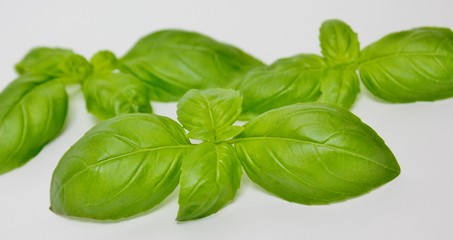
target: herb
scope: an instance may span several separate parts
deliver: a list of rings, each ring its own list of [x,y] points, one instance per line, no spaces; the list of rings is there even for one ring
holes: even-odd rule
[[[58,66],[68,57],[74,54],[71,50],[67,49],[55,48],[39,47],[41,48],[35,48],[28,52],[24,58],[18,63],[15,66],[16,71],[21,75],[32,72],[39,73],[45,73],[52,76],[57,76],[61,74],[61,70]]]
[[[181,170],[179,200],[179,209],[176,221],[185,221],[204,217],[212,214],[216,212],[234,198],[239,187],[242,174],[242,168],[233,146],[225,142],[216,144],[208,142],[204,142],[194,147],[192,151],[184,158]]]
[[[235,146],[244,169],[249,177],[256,183],[268,191],[286,200],[306,204],[326,204],[343,200],[363,194],[397,177],[400,171],[397,161],[382,139],[368,126],[363,123],[355,116],[346,110],[335,106],[318,103],[307,103],[293,105],[272,110],[252,120],[244,126],[244,132],[235,139]]]
[[[452,97],[453,93],[453,32],[449,29],[443,28],[425,27],[390,34],[365,48],[362,52],[359,71],[362,80],[367,89],[376,96],[390,102],[399,102],[432,101]]]
[[[76,82],[87,74],[87,70],[83,65],[75,70],[74,65],[80,61],[81,56],[73,54],[68,50],[61,49],[35,48],[15,66],[20,76],[9,84],[0,94],[0,173],[4,173],[21,166],[39,153],[44,146],[61,132],[67,114],[68,98],[65,88],[65,83]]]
[[[105,119],[126,113],[141,112],[152,112],[148,96],[143,83],[134,77],[128,74],[116,72],[116,59],[113,54],[107,51],[102,51],[95,55],[90,64],[85,58],[66,49],[41,47],[33,49],[16,65],[16,69],[20,76],[9,84],[0,94],[0,162],[0,173],[4,173],[21,166],[38,154],[45,145],[56,137],[62,130],[66,117],[68,105],[68,97],[64,86],[76,84],[82,84],[88,110],[101,119]]]
[[[25,74],[10,83],[0,95],[0,173],[4,173],[18,167],[23,165],[40,152],[45,145],[59,134],[63,126],[67,111],[68,98],[63,84],[56,79],[47,76],[29,73],[31,74]]]
[[[93,74],[88,77],[83,81],[82,88],[88,111],[96,116],[100,119],[108,119],[126,113],[151,113],[152,111],[149,98],[143,82],[131,75],[118,72],[114,72],[117,67],[117,61],[113,53],[106,51],[101,51],[94,55],[91,61],[93,68]]]
[[[129,73],[144,81],[148,88],[150,99],[158,101],[176,101],[190,89],[201,89],[221,87],[226,88],[233,86],[240,77],[251,69],[255,67],[264,65],[259,61],[237,48],[217,41],[201,34],[193,32],[178,30],[165,30],[156,32],[144,37],[136,43],[128,53],[120,60],[120,69],[124,72]]]
[[[87,218],[115,220],[130,217],[149,210],[160,202],[180,184],[178,221],[185,221],[204,217],[216,212],[233,199],[240,185],[241,165],[252,180],[268,191],[286,200],[307,204],[326,204],[343,200],[360,195],[388,182],[398,176],[400,170],[396,159],[380,137],[369,127],[348,111],[335,106],[318,103],[297,104],[273,110],[257,117],[242,127],[232,125],[240,115],[241,96],[233,90],[221,89],[191,90],[183,96],[178,105],[178,118],[192,138],[205,141],[197,145],[191,143],[182,127],[171,119],[152,114],[129,114],[113,118],[97,125],[81,138],[63,157],[54,171],[51,186],[51,210],[59,214]]]
[[[338,104],[346,108],[350,108],[360,90],[358,77],[355,72],[359,57],[360,46],[356,33],[345,23],[339,20],[328,20],[323,23],[320,30],[320,40],[323,57],[312,54],[301,54],[291,57],[278,60],[268,66],[258,67],[251,70],[245,75],[236,87],[244,97],[242,119],[248,119],[272,109],[300,102],[311,102],[315,101]]]
[[[428,27],[393,33],[361,50],[357,35],[347,24],[339,20],[328,20],[321,25],[319,36],[322,55],[302,54],[278,60],[267,66],[239,49],[197,33],[178,30],[159,31],[144,37],[120,60],[110,51],[99,51],[90,61],[68,49],[54,48],[34,48],[15,66],[19,77],[7,86],[0,96],[0,174],[25,164],[62,131],[69,102],[64,86],[81,84],[88,111],[104,121],[93,128],[68,150],[54,171],[51,186],[51,210],[58,214],[104,220],[116,220],[131,217],[149,210],[161,202],[179,185],[179,209],[176,220],[186,221],[208,216],[218,211],[233,200],[239,188],[243,169],[253,182],[282,199],[303,204],[328,204],[359,196],[396,178],[401,170],[392,152],[375,132],[346,109],[352,106],[360,90],[357,69],[365,86],[376,96],[391,102],[431,101],[453,96],[453,35],[450,29]],[[150,101],[178,101],[178,122],[152,113]],[[252,120],[243,126],[233,125],[239,118]]]
[[[54,212],[67,215],[98,219],[116,219],[131,216],[149,209],[155,206],[174,190],[178,183],[181,161],[190,144],[182,128],[171,119],[155,115],[145,114],[127,114],[102,122],[86,133],[63,157],[56,168],[52,178],[51,195],[51,208]]]

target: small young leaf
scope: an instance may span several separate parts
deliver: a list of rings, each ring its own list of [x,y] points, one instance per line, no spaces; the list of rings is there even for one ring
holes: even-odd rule
[[[157,205],[174,190],[179,181],[181,160],[187,150],[192,147],[180,125],[168,118],[150,114],[127,114],[102,122],[89,131],[74,145],[67,152],[60,161],[53,174],[51,188],[51,210],[57,214],[86,218],[115,220],[132,216],[148,210]]]
[[[63,126],[67,112],[68,98],[63,84],[56,80],[47,76],[27,73],[23,75],[9,84],[0,94],[0,174],[21,166],[38,154],[45,145],[59,134]]]
[[[230,89],[212,89],[202,90],[202,91],[193,89],[187,92],[178,103],[177,110],[178,119],[181,123],[189,132],[189,136],[196,137],[195,139],[214,142],[225,140],[225,137],[231,138],[233,133],[230,127],[227,132],[226,128],[232,125],[238,118],[241,112],[242,98],[238,92]]]
[[[351,28],[350,26],[340,20],[328,20],[322,23],[320,30],[320,43],[323,55],[324,55],[328,63],[332,65],[341,64],[346,64],[357,63],[359,60],[360,46],[357,35]]]
[[[390,181],[399,175],[400,168],[393,154],[383,141],[372,129],[351,113],[334,105],[327,105],[319,103],[301,103],[273,110],[259,116],[245,125],[243,133],[236,138],[235,145],[240,160],[248,176],[256,183],[268,191],[286,200],[306,204],[327,204],[358,196]]]
[[[98,73],[110,73],[118,67],[118,61],[115,55],[111,52],[107,50],[103,50],[96,53],[91,59],[91,64],[93,67],[93,72]]]
[[[84,81],[82,87],[88,111],[90,112],[100,119],[107,119],[126,113],[151,113],[152,111],[149,99],[144,85],[141,81],[130,75],[121,73],[99,73],[91,76]]]
[[[80,83],[87,77],[91,74],[92,70],[91,64],[82,56],[77,54],[73,54],[68,57],[61,62],[58,66],[61,72],[61,77],[66,84]]]
[[[353,68],[344,65],[340,65],[327,69],[325,75],[321,83],[320,89],[322,94],[318,102],[333,103],[339,105],[348,109],[352,106],[355,101],[356,97],[360,90],[360,85],[358,77]]]
[[[190,89],[202,89],[219,87],[226,88],[230,87],[234,84],[234,80],[256,66],[261,66],[264,64],[237,48],[233,46],[222,43],[203,35],[193,32],[178,30],[163,30],[146,36],[137,42],[134,46],[120,61],[120,70],[131,74],[144,81],[148,87],[149,95],[153,100],[162,101],[176,101]]]
[[[51,76],[57,76],[61,74],[61,72],[58,66],[60,63],[68,57],[74,54],[71,50],[66,49],[56,48],[39,47],[33,49],[27,53],[25,57],[21,61],[15,65],[16,71],[21,75],[29,73],[34,73],[45,74]]]
[[[424,27],[390,34],[365,48],[361,54],[361,61],[359,69],[361,78],[365,86],[376,96],[387,101],[402,103],[420,101],[432,101],[446,98],[453,97],[453,33],[450,29],[442,28]]]
[[[323,77],[327,65],[324,59],[316,55],[310,55],[303,54],[292,57],[278,60],[269,66],[261,67],[250,70],[243,78],[237,87],[244,99],[243,104],[243,111],[241,117],[243,119],[248,119],[272,109],[300,102],[309,102],[316,101],[321,95],[319,84]]]
[[[185,221],[205,217],[218,211],[226,204],[233,199],[239,187],[242,173],[241,167],[235,151],[233,147],[226,143],[215,144],[211,143],[203,143],[198,145],[183,159],[181,176],[180,180],[179,209],[177,219],[179,221]]]

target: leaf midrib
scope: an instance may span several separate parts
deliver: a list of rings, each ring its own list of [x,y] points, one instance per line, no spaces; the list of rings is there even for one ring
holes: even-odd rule
[[[305,144],[314,145],[319,147],[323,147],[333,149],[337,151],[343,152],[356,157],[361,158],[367,161],[371,162],[388,170],[394,172],[398,173],[398,170],[394,169],[375,161],[371,159],[356,153],[343,149],[333,146],[302,140],[289,138],[277,137],[245,137],[247,138],[235,139],[234,138],[234,143],[255,140],[275,140],[286,141],[297,142]]]
[[[52,81],[56,79],[49,79],[41,82],[33,83],[35,85],[29,89],[22,94],[18,101],[13,104],[9,105],[11,106],[6,113],[5,112],[3,116],[0,116],[0,123],[19,105],[23,100],[24,98],[33,92],[38,88],[44,84]]]
[[[378,57],[366,60],[367,61],[361,61],[358,67],[358,69],[362,68],[365,65],[380,61],[386,61],[384,60],[400,57],[409,57],[413,56],[424,57],[439,57],[452,58],[453,60],[453,54],[452,56],[444,54],[440,54],[420,53],[394,53],[396,54],[391,54]]]
[[[54,197],[58,195],[69,182],[73,181],[76,177],[93,168],[110,162],[116,160],[126,157],[145,152],[149,152],[167,149],[178,148],[184,148],[193,146],[191,145],[180,145],[178,146],[165,146],[153,148],[148,148],[135,151],[127,153],[112,157],[107,158],[101,161],[99,161],[93,164],[88,166],[82,170],[78,172],[73,175],[66,181],[60,185],[58,191],[52,196]]]

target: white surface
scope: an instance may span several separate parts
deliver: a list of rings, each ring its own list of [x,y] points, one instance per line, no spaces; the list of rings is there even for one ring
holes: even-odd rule
[[[394,105],[376,101],[362,86],[362,92],[353,109],[355,113],[376,130],[394,152],[401,166],[402,174],[390,183],[366,195],[344,202],[327,206],[306,206],[287,202],[264,192],[244,177],[237,199],[218,213],[198,221],[179,224],[174,221],[178,207],[176,193],[148,214],[130,220],[117,223],[97,223],[60,217],[49,211],[49,189],[52,172],[63,153],[96,122],[86,113],[80,92],[72,90],[69,115],[64,132],[35,158],[23,167],[0,176],[0,239],[111,239],[348,239],[453,239],[453,172],[453,140],[453,99],[438,102]],[[0,90],[16,77],[12,66],[31,48],[39,45],[68,47],[89,57],[99,49],[109,49],[121,56],[139,37],[159,29],[171,27],[199,31],[220,40],[234,44],[266,62],[299,53],[319,53],[318,29],[322,21],[331,18],[342,18],[354,28],[364,46],[391,32],[425,25],[453,27],[453,0],[409,1],[384,0],[364,1],[244,1],[181,1],[107,1],[10,1],[0,0]],[[175,104],[154,104],[156,113],[175,117]]]

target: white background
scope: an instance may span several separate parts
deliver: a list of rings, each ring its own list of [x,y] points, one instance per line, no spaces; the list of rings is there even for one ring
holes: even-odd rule
[[[35,158],[23,167],[0,176],[0,239],[188,239],[423,239],[453,239],[453,98],[432,103],[400,104],[388,104],[375,99],[362,86],[362,91],[352,111],[378,132],[395,154],[403,171],[398,178],[386,185],[366,195],[344,202],[326,206],[306,206],[287,202],[269,194],[254,185],[245,176],[236,200],[216,214],[200,220],[181,224],[174,221],[178,209],[176,192],[151,212],[133,219],[117,223],[102,223],[61,217],[49,211],[49,189],[52,172],[63,153],[95,123],[95,119],[86,113],[81,93],[76,89],[71,89],[70,110],[64,132]],[[33,46],[53,46],[68,47],[88,57],[98,50],[108,49],[121,56],[143,35],[164,28],[180,28],[197,31],[237,46],[268,63],[278,58],[303,53],[319,53],[318,29],[322,21],[331,18],[340,18],[353,26],[364,46],[391,32],[421,26],[441,26],[453,28],[453,0],[407,1],[385,0],[363,1],[263,1],[212,1],[207,0],[175,1],[124,1],[114,0],[96,1],[92,0],[64,1],[0,1],[0,90],[16,77],[12,66]],[[153,104],[156,113],[175,117],[175,104]]]

